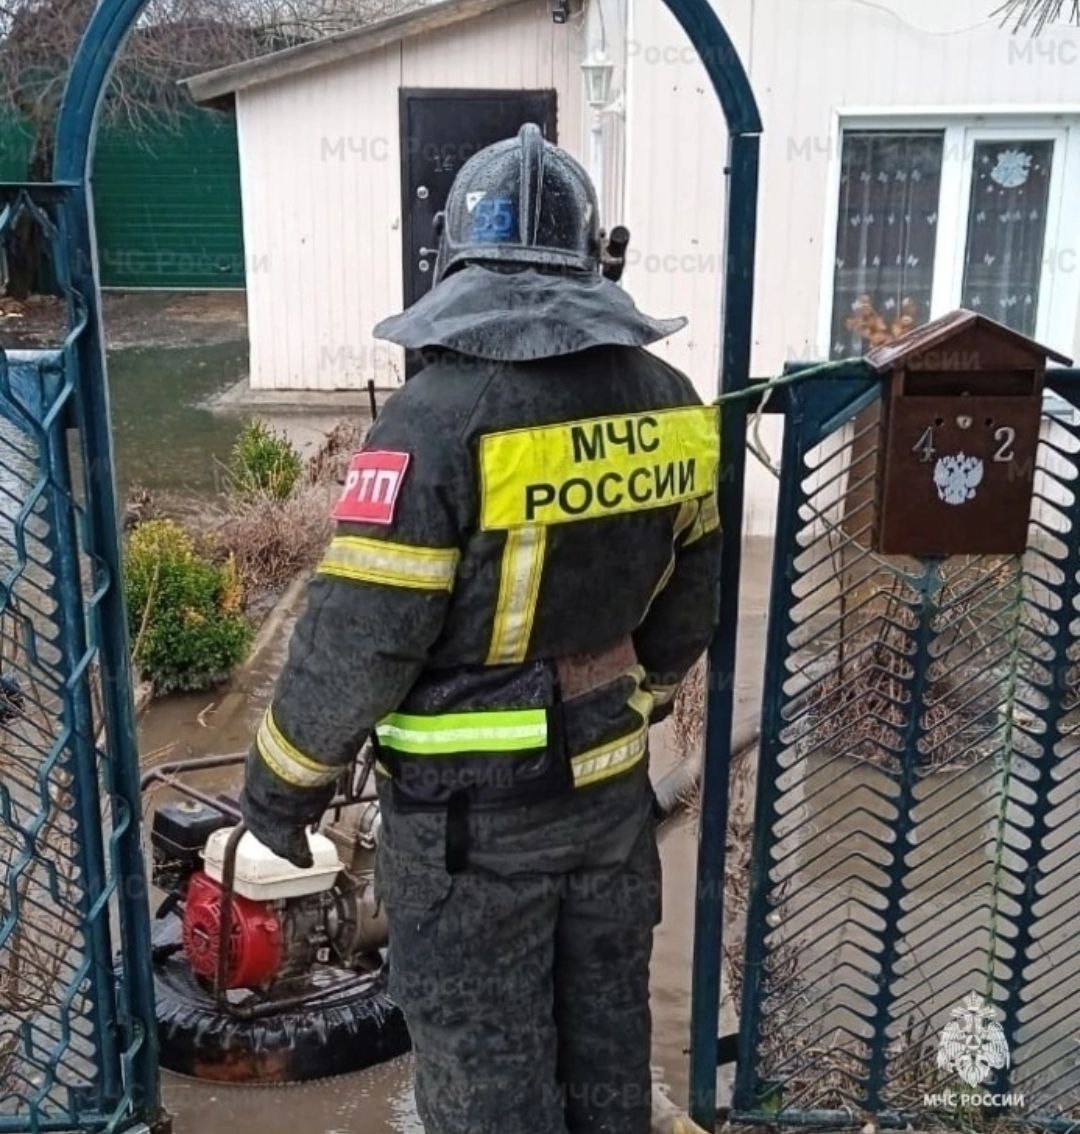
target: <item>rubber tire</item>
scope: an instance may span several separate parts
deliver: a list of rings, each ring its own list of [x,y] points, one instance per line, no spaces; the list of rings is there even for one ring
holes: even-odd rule
[[[358,1071],[405,1053],[411,1046],[403,1015],[385,990],[385,974],[380,974],[373,985],[312,1008],[294,1008],[254,1020],[244,1020],[224,1012],[194,976],[181,952],[154,963],[156,1010],[161,1063],[166,1069],[200,1079],[249,1084],[276,1084],[305,1081]]]

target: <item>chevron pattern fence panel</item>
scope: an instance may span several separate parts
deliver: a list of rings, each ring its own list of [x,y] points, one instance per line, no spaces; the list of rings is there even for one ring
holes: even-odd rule
[[[1080,384],[1072,372],[1052,380],[1064,402],[1043,420],[1027,551],[1023,556],[915,560],[877,556],[869,547],[882,428],[875,383],[813,379],[791,390],[786,425],[752,855],[745,963],[738,970],[743,1015],[734,1109],[742,1119],[773,1122],[915,1124],[983,1108],[1062,1129],[1080,1120],[1080,1053],[1074,1030],[1080,1011],[1080,938],[1073,930],[1080,908],[1080,589],[1078,474],[1080,467]]]

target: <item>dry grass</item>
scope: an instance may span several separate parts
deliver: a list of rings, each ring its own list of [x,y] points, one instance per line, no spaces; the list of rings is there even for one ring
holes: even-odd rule
[[[684,760],[699,757],[704,743],[706,703],[706,661],[703,656],[685,678],[676,695],[672,712],[672,723],[679,759]]]
[[[284,501],[265,491],[249,494],[225,493],[210,503],[163,501],[136,487],[131,492],[127,512],[133,525],[166,513],[177,518],[197,539],[203,552],[218,560],[234,559],[244,590],[247,614],[258,620],[294,578],[311,570],[322,555],[334,531],[331,511],[352,454],[360,447],[367,424],[343,419],[328,435],[318,453],[308,461],[302,480]]]
[[[233,557],[248,595],[281,590],[297,575],[312,568],[326,547],[332,533],[331,504],[333,496],[323,484],[307,484],[297,489],[284,501],[262,493],[246,498],[228,497],[204,510],[200,518],[200,531],[217,555]]]
[[[354,419],[343,419],[331,430],[319,452],[309,460],[307,467],[307,478],[310,483],[337,484],[343,480],[351,457],[360,447],[369,426],[367,422]]]

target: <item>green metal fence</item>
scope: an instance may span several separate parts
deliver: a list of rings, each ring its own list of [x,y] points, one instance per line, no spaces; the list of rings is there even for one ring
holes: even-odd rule
[[[102,287],[171,289],[244,288],[246,280],[239,165],[235,117],[230,113],[193,109],[155,121],[149,116],[135,126],[106,120],[100,128],[94,160],[93,192]],[[22,181],[27,178],[34,139],[23,125],[7,117],[0,119],[0,180]]]

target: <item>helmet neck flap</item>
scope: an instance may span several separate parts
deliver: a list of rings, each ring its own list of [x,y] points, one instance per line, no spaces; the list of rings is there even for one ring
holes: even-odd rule
[[[375,336],[415,350],[442,348],[483,359],[502,361],[525,361],[560,356],[603,345],[643,346],[667,337],[686,326],[685,318],[654,319],[639,311],[628,294],[611,281],[595,273],[538,271],[532,268],[508,273],[471,265],[451,274],[404,312],[381,321],[374,330]]]

